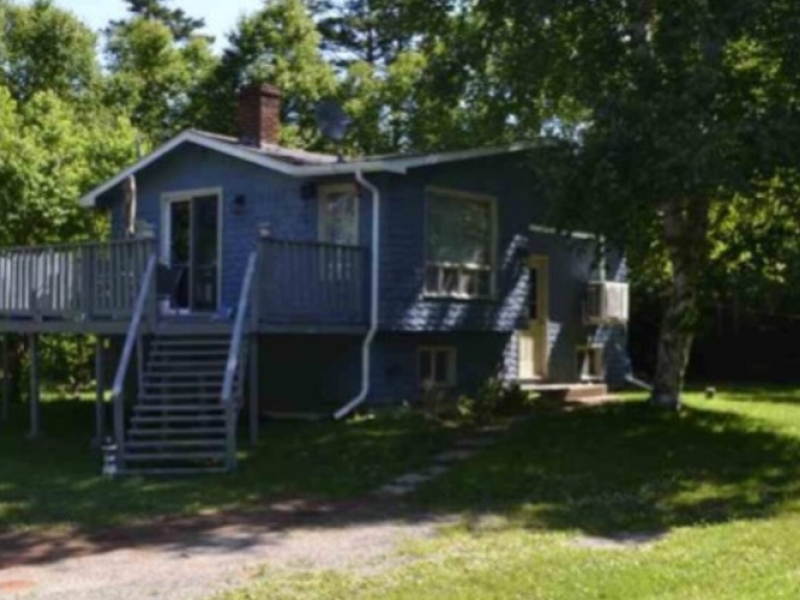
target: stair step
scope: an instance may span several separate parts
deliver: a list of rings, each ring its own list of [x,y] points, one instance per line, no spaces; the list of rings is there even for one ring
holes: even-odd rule
[[[165,476],[186,475],[209,474],[223,474],[229,471],[226,467],[175,467],[171,468],[167,467],[155,468],[126,468],[121,471],[122,474],[132,476]]]
[[[186,436],[225,435],[227,430],[223,427],[210,427],[200,428],[196,427],[188,428],[163,427],[149,428],[144,428],[137,426],[129,430],[129,437],[146,438],[157,436],[176,436],[174,437]],[[162,421],[155,421],[152,423],[159,423]]]
[[[198,348],[227,348],[230,344],[231,339],[227,337],[213,340],[209,340],[201,338],[177,338],[173,340],[167,340],[159,338],[153,340],[152,348],[169,349]]]
[[[158,405],[144,405],[140,404],[133,407],[135,412],[159,412],[163,411],[186,412],[212,412],[223,413],[229,408],[220,404],[210,405],[185,404],[179,405],[170,404]]]
[[[178,389],[182,390],[200,388],[206,390],[209,388],[222,388],[223,381],[222,377],[216,377],[212,380],[206,381],[179,381],[165,380],[161,379],[157,381],[150,379],[146,376],[144,382],[144,388],[155,388]],[[196,378],[209,378],[209,375],[197,375]]]
[[[220,360],[218,361],[203,361],[193,362],[189,361],[173,362],[168,361],[158,362],[150,362],[147,366],[146,372],[155,374],[153,371],[169,370],[169,372],[180,374],[186,373],[187,374],[197,375],[197,369],[210,369],[222,371],[227,367],[227,360]]]
[[[126,450],[123,460],[124,463],[135,461],[149,461],[156,462],[163,461],[167,462],[180,461],[198,461],[202,460],[215,461],[223,461],[227,458],[224,452],[198,452],[176,453],[128,453]]]
[[[224,421],[226,415],[219,413],[214,415],[194,415],[190,416],[178,415],[144,416],[133,416],[131,420],[133,424],[141,425],[158,424],[203,423]]]
[[[126,442],[126,451],[141,449],[165,449],[170,448],[178,450],[184,448],[224,449],[226,445],[225,439],[199,439],[195,440],[158,440],[148,441],[130,440]]]
[[[200,363],[204,364],[212,361],[204,359],[212,359],[223,360],[227,358],[230,353],[227,348],[220,348],[216,350],[195,350],[189,349],[185,350],[169,349],[153,348],[150,353],[151,364],[154,362],[169,362],[169,359],[188,359],[195,364]]]
[[[221,398],[221,390],[213,392],[179,393],[168,393],[162,394],[146,392],[139,395],[139,399],[141,403],[153,403],[149,401],[180,400],[192,401],[195,400],[215,400],[219,402]]]

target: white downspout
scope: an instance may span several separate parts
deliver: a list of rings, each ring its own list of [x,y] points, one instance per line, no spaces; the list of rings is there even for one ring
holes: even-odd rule
[[[370,328],[364,340],[362,347],[362,378],[361,389],[358,395],[334,414],[334,419],[339,420],[345,417],[362,404],[366,399],[370,391],[371,369],[371,355],[372,345],[377,333],[379,324],[379,276],[380,254],[380,191],[375,185],[365,179],[361,170],[356,170],[355,177],[358,182],[372,193],[373,202],[372,219],[371,279],[370,310]]]

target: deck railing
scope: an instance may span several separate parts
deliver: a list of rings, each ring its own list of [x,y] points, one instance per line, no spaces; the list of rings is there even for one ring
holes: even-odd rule
[[[258,317],[261,322],[272,324],[343,325],[363,325],[367,320],[365,295],[368,251],[365,247],[337,245],[325,243],[282,240],[268,237],[261,240],[261,258],[257,277]]]
[[[91,318],[123,318],[131,316],[149,257],[153,250],[153,240],[127,240],[103,242],[0,249],[0,316],[28,317]]]

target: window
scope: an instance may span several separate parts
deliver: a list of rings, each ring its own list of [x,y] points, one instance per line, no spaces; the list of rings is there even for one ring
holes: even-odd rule
[[[422,348],[419,352],[419,377],[421,385],[426,388],[441,387],[450,387],[456,385],[456,352],[454,348]]]
[[[529,269],[529,284],[528,307],[528,319],[531,321],[538,321],[540,312],[539,302],[540,288],[539,267],[533,267]]]
[[[581,381],[596,381],[604,379],[605,367],[603,346],[597,345],[578,347],[579,373]]]
[[[491,298],[494,292],[494,267],[496,216],[494,201],[488,198],[439,190],[429,190],[427,194],[427,223],[425,291],[427,295],[464,298]]]
[[[328,243],[342,245],[358,245],[358,195],[355,187],[351,185],[341,185],[339,186],[324,186],[320,188],[319,203],[319,241]]]

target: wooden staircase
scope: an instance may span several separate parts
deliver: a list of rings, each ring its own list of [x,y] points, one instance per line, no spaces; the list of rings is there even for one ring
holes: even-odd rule
[[[185,474],[227,471],[231,466],[228,451],[232,444],[235,449],[235,440],[228,439],[237,428],[227,420],[237,419],[242,399],[242,371],[236,371],[234,382],[234,407],[227,407],[222,401],[222,389],[230,346],[230,336],[197,336],[161,335],[153,338],[140,378],[138,395],[126,433],[121,460],[120,471],[125,474]]]
[[[154,290],[157,257],[154,253],[149,258],[116,373],[112,393],[114,444],[106,447],[104,471],[109,476],[135,474],[172,475],[230,471],[236,467],[237,424],[243,398],[250,302],[259,254],[254,251],[249,257],[233,323],[205,331],[199,321],[187,321],[179,324],[166,322],[157,314]],[[134,353],[137,357],[137,397],[129,419],[125,394],[127,377]],[[143,342],[150,333],[150,344]]]

